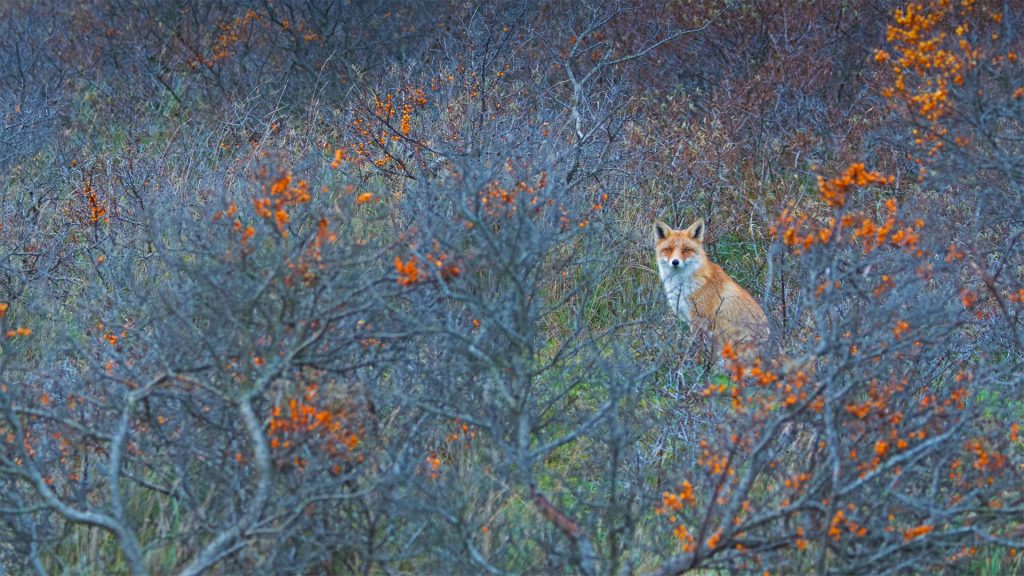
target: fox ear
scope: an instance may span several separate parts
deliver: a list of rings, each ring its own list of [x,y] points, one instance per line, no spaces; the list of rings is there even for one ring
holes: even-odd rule
[[[655,228],[657,239],[663,239],[667,237],[673,230],[666,224],[660,221],[655,221]]]
[[[696,240],[698,242],[703,242],[705,230],[705,224],[703,218],[700,218],[693,223],[687,230],[692,239]]]

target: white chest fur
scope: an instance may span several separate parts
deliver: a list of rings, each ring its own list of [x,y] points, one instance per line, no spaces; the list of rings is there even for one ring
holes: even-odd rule
[[[670,263],[659,258],[658,262],[659,272],[668,301],[669,305],[674,312],[689,323],[692,323],[690,296],[700,287],[694,273],[697,267],[696,263],[685,263],[681,266],[673,268]]]

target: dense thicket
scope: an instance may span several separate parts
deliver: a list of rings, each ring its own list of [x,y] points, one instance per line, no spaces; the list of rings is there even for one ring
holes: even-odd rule
[[[1011,1],[685,1],[536,2],[16,0],[0,8],[0,376],[0,573],[677,573],[702,569],[807,573],[1021,571],[1024,453],[1021,437],[1024,302],[1023,10]],[[761,359],[711,358],[703,337],[669,314],[653,262],[654,219],[680,226],[705,217],[710,257],[762,302],[773,330]]]

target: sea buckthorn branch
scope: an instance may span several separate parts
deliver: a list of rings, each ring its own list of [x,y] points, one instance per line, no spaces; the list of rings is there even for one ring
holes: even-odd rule
[[[10,461],[4,451],[0,450],[0,460],[18,475],[30,482],[49,508],[58,514],[72,521],[88,524],[107,530],[116,536],[134,574],[146,574],[143,562],[143,552],[137,535],[127,523],[121,501],[120,490],[120,480],[123,466],[122,449],[129,432],[129,421],[134,407],[156,387],[167,379],[167,375],[159,374],[145,385],[129,393],[123,408],[119,422],[113,433],[106,437],[110,442],[111,449],[106,466],[106,474],[110,483],[108,487],[112,510],[110,515],[98,511],[78,509],[64,502],[54,490],[38,467],[32,454],[22,448],[18,462]],[[27,446],[26,440],[28,433],[22,425],[22,419],[15,417],[16,409],[5,393],[0,395],[7,425],[12,427],[16,446]],[[99,438],[101,434],[93,432],[88,435]]]

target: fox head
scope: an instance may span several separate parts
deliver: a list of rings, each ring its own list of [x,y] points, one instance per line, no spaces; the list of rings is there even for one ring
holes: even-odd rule
[[[674,230],[659,220],[655,223],[656,239],[656,254],[660,275],[664,279],[677,274],[689,276],[706,262],[707,257],[703,247],[705,227],[703,219],[698,219],[685,230]]]

